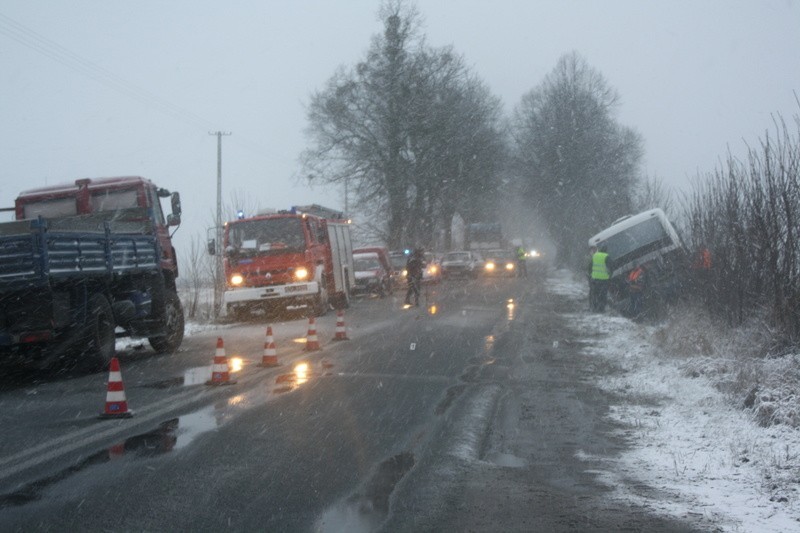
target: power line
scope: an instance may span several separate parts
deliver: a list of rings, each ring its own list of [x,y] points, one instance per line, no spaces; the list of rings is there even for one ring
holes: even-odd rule
[[[213,123],[191,112],[155,95],[106,69],[86,59],[55,42],[28,28],[4,15],[0,14],[0,32],[21,44],[113,90],[180,120],[205,129],[214,127]]]
[[[216,129],[217,126],[210,121],[192,112],[174,104],[148,91],[75,53],[56,42],[0,13],[0,33],[72,70],[77,72],[119,93],[181,121],[203,129]],[[268,153],[274,158],[289,161],[293,160],[284,154],[265,147],[240,136],[232,142],[237,145],[263,157]]]

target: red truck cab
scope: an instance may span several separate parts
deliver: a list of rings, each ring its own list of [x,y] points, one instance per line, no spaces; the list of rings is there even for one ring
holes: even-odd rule
[[[180,202],[179,195],[158,187],[151,180],[138,176],[77,179],[72,183],[42,187],[21,192],[15,200],[15,218],[19,220],[36,218],[40,216],[47,218],[59,218],[108,212],[123,216],[126,209],[141,208],[146,209],[147,217],[139,217],[142,223],[148,227],[157,235],[162,252],[161,262],[163,268],[172,273],[175,279],[178,275],[177,260],[169,232],[169,226],[180,225]],[[159,200],[163,197],[172,197],[172,213],[165,216]],[[128,219],[135,224],[136,220]]]

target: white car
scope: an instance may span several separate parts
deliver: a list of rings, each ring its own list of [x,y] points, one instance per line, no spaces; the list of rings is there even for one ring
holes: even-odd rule
[[[467,251],[454,251],[446,254],[441,263],[442,277],[446,279],[454,277],[477,277],[483,267],[484,262],[481,256],[477,252]]]

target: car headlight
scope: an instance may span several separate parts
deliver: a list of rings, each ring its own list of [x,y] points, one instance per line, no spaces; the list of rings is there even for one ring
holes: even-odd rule
[[[515,266],[514,263],[509,263],[511,262],[507,263],[506,262],[505,269],[511,271],[509,270],[514,270]]]
[[[302,281],[308,279],[309,272],[307,271],[309,270],[304,267],[299,267],[294,270],[293,276],[296,281]]]
[[[495,264],[492,262],[487,262],[485,265],[485,269],[489,271],[493,271],[495,268]]]
[[[433,275],[435,275],[436,274],[438,270],[437,266],[433,265],[429,267],[429,273]]]
[[[233,286],[239,286],[243,284],[244,279],[242,275],[238,273],[234,273],[230,278],[230,284]]]

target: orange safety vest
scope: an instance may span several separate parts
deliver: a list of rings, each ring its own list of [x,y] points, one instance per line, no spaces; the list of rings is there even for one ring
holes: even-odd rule
[[[710,270],[712,266],[712,260],[710,251],[706,248],[702,248],[702,249],[698,251],[697,257],[692,265],[692,268],[698,270]]]
[[[644,286],[644,281],[643,276],[645,271],[640,265],[633,270],[629,274],[627,279],[628,281],[630,290],[635,291],[639,291],[643,290]]]

